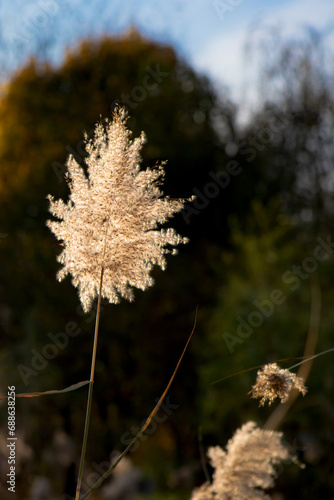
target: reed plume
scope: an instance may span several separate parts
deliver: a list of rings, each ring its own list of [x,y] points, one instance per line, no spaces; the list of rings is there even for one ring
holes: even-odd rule
[[[295,388],[305,395],[308,389],[304,385],[304,379],[291,372],[287,369],[280,369],[276,363],[264,365],[263,369],[258,371],[256,382],[251,391],[250,392],[252,398],[261,398],[260,402],[260,406],[264,406],[267,399],[270,406],[276,397],[280,398],[282,403],[286,402],[288,400],[291,389]]]
[[[264,491],[273,487],[275,478],[277,474],[274,466],[282,461],[291,460],[297,463],[296,459],[282,442],[282,433],[275,431],[263,430],[257,427],[254,422],[248,422],[238,429],[227,445],[225,451],[219,446],[209,448],[208,455],[214,468],[212,484],[206,483],[192,493],[191,500],[266,500],[271,498]]]
[[[63,266],[58,273],[59,282],[70,273],[74,287],[78,288],[79,297],[84,311],[88,312],[94,299],[98,297],[88,396],[83,439],[75,500],[79,500],[83,475],[89,428],[97,350],[98,331],[102,296],[112,303],[119,302],[120,296],[133,301],[133,287],[145,290],[154,283],[150,273],[154,265],[166,268],[166,253],[175,253],[175,247],[181,243],[186,243],[187,239],[179,236],[173,228],[158,229],[159,224],[163,224],[175,213],[183,208],[185,200],[163,197],[159,187],[165,174],[162,163],[153,169],[140,170],[141,159],[140,152],[145,140],[144,132],[134,140],[130,139],[131,132],[126,128],[126,114],[124,108],[116,108],[112,122],[105,120],[97,125],[92,140],[85,136],[87,156],[87,174],[71,155],[67,163],[67,178],[70,189],[70,195],[67,204],[60,200],[55,200],[49,195],[50,211],[59,221],[50,220],[46,223],[64,247],[57,259]]]
[[[141,157],[140,152],[145,140],[144,132],[135,140],[130,139],[131,132],[126,128],[126,114],[123,108],[116,108],[112,122],[106,121],[97,125],[92,139],[85,138],[88,156],[85,160],[87,165],[87,175],[72,155],[67,162],[67,178],[71,192],[67,204],[60,200],[55,200],[49,195],[50,211],[59,221],[47,220],[47,224],[64,248],[57,259],[63,266],[57,274],[59,282],[68,274],[72,275],[72,283],[78,290],[83,309],[86,313],[91,307],[92,301],[98,295],[102,268],[103,272],[102,296],[112,303],[118,303],[121,296],[133,301],[133,287],[145,290],[154,283],[150,273],[153,266],[157,265],[164,269],[166,265],[165,253],[171,252],[171,248],[188,241],[170,228],[158,230],[158,225],[166,222],[168,218],[182,209],[185,200],[163,197],[159,187],[164,175],[163,163],[152,169],[140,170]]]

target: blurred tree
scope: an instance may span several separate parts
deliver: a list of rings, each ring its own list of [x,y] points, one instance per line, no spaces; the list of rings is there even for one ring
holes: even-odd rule
[[[192,196],[192,187],[204,185],[226,155],[219,145],[219,137],[213,125],[212,109],[227,123],[233,120],[234,107],[228,102],[219,101],[208,80],[198,75],[168,47],[152,43],[133,30],[123,37],[84,41],[74,50],[69,51],[61,65],[53,67],[34,59],[16,73],[5,86],[0,104],[0,229],[7,236],[1,240],[1,260],[6,263],[0,269],[1,339],[1,363],[3,376],[21,392],[64,387],[88,377],[94,315],[82,315],[76,293],[69,281],[61,285],[56,283],[56,256],[61,250],[44,223],[48,217],[47,193],[66,198],[69,192],[63,177],[67,154],[71,153],[85,167],[83,130],[90,134],[99,116],[109,116],[116,102],[126,106],[130,113],[129,127],[137,137],[143,129],[149,140],[143,151],[144,166],[152,166],[158,161],[168,159],[164,191],[172,196]],[[213,203],[206,202],[193,213],[180,215],[173,224],[181,234],[190,236],[192,242],[170,261],[167,272],[156,271],[157,285],[145,293],[138,293],[134,304],[122,303],[117,306],[106,306],[102,319],[91,436],[87,460],[104,460],[114,446],[124,447],[134,425],[146,418],[170,377],[192,327],[196,306],[209,303],[214,293],[215,278],[207,269],[207,242],[226,241],[226,217],[217,218],[217,204],[228,213],[230,191],[226,189],[226,195]],[[47,403],[45,399],[22,402],[22,421],[32,448],[40,450],[44,470],[53,466],[42,458],[52,443],[55,430],[62,426],[73,438],[79,449],[82,436],[85,391],[81,390],[70,397],[60,396]],[[140,446],[137,452],[144,456],[158,449],[163,471],[163,457],[181,462],[192,450],[195,442],[194,383],[196,376],[189,351],[170,397],[173,404],[182,407],[155,432],[156,448]],[[77,333],[59,342],[67,327]]]
[[[253,38],[248,50],[260,63],[260,76],[259,87],[261,108],[252,119],[244,134],[246,161],[250,156],[250,143],[253,139],[253,149],[264,164],[261,177],[264,191],[267,184],[276,185],[281,193],[282,208],[312,230],[329,227],[334,213],[333,194],[334,183],[333,168],[334,149],[333,144],[334,122],[333,64],[334,56],[330,42],[333,32],[333,28],[322,32],[309,28],[303,36],[299,35],[293,38],[283,38],[278,30],[259,31]]]

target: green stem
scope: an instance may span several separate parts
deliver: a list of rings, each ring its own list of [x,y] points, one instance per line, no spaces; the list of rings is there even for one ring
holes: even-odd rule
[[[88,396],[86,412],[84,432],[79,470],[76,494],[75,500],[79,500],[84,467],[88,436],[90,417],[92,402],[93,389],[97,346],[98,335],[100,314],[101,304],[101,296],[103,276],[104,270],[102,266],[101,272],[99,292],[95,326],[94,339],[93,349],[92,353],[91,370],[90,376]]]

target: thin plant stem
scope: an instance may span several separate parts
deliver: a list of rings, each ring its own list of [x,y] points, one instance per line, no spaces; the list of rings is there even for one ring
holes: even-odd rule
[[[101,298],[103,275],[104,269],[102,266],[101,273],[98,300],[96,316],[94,338],[91,366],[91,371],[90,375],[88,396],[86,412],[84,432],[80,462],[79,469],[78,479],[75,500],[79,500],[85,459],[88,437],[89,426],[92,401],[94,378],[98,336],[99,324],[101,305]]]
[[[321,314],[321,290],[318,275],[314,274],[311,278],[310,284],[311,300],[311,305],[309,325],[309,329],[304,352],[303,360],[287,369],[289,370],[297,366],[301,365],[298,371],[297,376],[302,378],[305,383],[312,367],[312,360],[324,353],[314,354],[320,330]],[[294,390],[290,394],[289,398],[284,404],[280,404],[272,413],[264,425],[264,429],[276,430],[280,426],[288,412],[298,397],[298,391]]]
[[[307,358],[300,362],[288,368],[290,370],[296,367],[305,363],[310,360],[314,359],[324,354],[326,354],[334,351],[334,348],[331,348],[316,354],[312,356],[308,356]]]
[[[175,377],[188,346],[195,330],[197,321],[197,317],[198,305],[196,311],[195,320],[193,328],[182,353],[180,357],[172,375],[163,393],[159,399],[156,405],[143,425],[139,431],[134,437],[126,448],[117,459],[109,468],[91,488],[84,494],[81,500],[84,500],[89,497],[92,491],[98,488],[98,487],[103,481],[109,477],[118,464],[128,452],[134,444],[145,431],[150,424],[152,420],[155,416],[160,408],[163,401]]]
[[[211,483],[211,481],[207,466],[205,453],[203,443],[202,427],[199,427],[198,432],[198,441],[199,445],[200,459],[202,467],[206,480],[207,483]]]

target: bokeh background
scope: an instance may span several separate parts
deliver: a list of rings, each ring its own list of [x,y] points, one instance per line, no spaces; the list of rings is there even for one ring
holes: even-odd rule
[[[128,123],[136,137],[143,129],[149,139],[143,150],[143,167],[167,160],[164,194],[198,198],[173,220],[173,226],[191,241],[168,261],[167,271],[154,270],[155,286],[145,292],[136,291],[135,303],[103,304],[84,488],[91,486],[106,469],[109,460],[124,449],[165,388],[193,326],[198,306],[197,329],[158,419],[113,476],[97,494],[96,499],[189,499],[193,488],[205,481],[203,463],[208,445],[224,446],[237,428],[250,419],[263,426],[270,417],[306,468],[285,463],[271,496],[276,499],[332,498],[334,493],[333,423],[334,405],[333,352],[315,359],[307,377],[308,395],[299,397],[284,416],[277,413],[276,406],[261,408],[248,395],[257,373],[249,368],[283,359],[281,367],[293,366],[305,352],[315,354],[333,347],[334,302],[333,165],[334,74],[333,41],[334,4],[331,0],[283,1],[154,1],[13,0],[0,3],[1,48],[0,145],[0,391],[6,395],[8,385],[15,385],[17,393],[61,389],[89,377],[95,313],[84,315],[69,279],[59,284],[55,279],[60,246],[44,224],[49,217],[47,194],[66,199],[69,190],[63,177],[69,153],[85,168],[84,131],[90,134],[100,117],[110,117],[116,103],[126,106],[130,116]],[[72,499],[82,439],[87,391],[83,388],[71,393],[17,400],[17,494],[7,493],[7,403],[0,405],[1,429],[0,457],[1,499]]]

